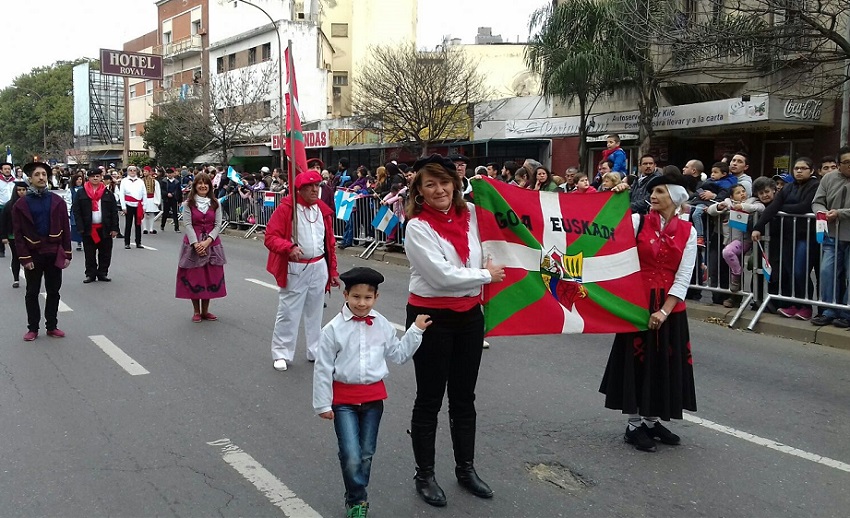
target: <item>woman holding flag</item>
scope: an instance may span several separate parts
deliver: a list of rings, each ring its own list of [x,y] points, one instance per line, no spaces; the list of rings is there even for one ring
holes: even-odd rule
[[[505,270],[488,259],[485,266],[474,209],[462,199],[461,181],[451,160],[435,154],[414,163],[417,173],[410,187],[407,209],[406,249],[411,268],[407,314],[408,327],[423,312],[432,316],[433,325],[425,332],[421,346],[414,356],[417,388],[410,429],[416,465],[415,485],[418,493],[429,505],[446,506],[446,497],[435,478],[435,445],[438,416],[444,395],[448,389],[450,427],[456,465],[455,473],[460,485],[479,498],[491,498],[494,492],[479,478],[473,465],[476,427],[475,390],[483,348],[484,320],[480,303],[482,285],[504,281]]]
[[[661,424],[658,420],[683,419],[683,409],[696,411],[695,391],[688,323],[684,301],[697,254],[696,233],[691,224],[678,217],[678,209],[688,198],[684,176],[676,170],[667,172],[649,181],[647,187],[650,197],[650,212],[645,215],[633,214],[632,219],[635,230],[640,267],[645,287],[649,292],[649,318],[646,331],[616,334],[600,389],[606,395],[605,406],[629,414],[624,440],[640,451],[656,452],[656,440],[669,445],[678,445],[681,439]],[[615,192],[628,190],[628,184],[624,182],[611,189]]]
[[[194,311],[192,322],[199,323],[203,320],[215,321],[217,317],[209,311],[210,299],[227,296],[224,273],[225,256],[219,234],[222,218],[222,210],[218,200],[212,194],[212,178],[206,173],[198,173],[193,180],[183,208],[184,214],[184,234],[178,266],[176,285],[176,298],[191,299]]]

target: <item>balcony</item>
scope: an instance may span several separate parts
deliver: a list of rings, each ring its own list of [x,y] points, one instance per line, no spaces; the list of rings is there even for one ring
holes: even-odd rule
[[[161,56],[174,59],[183,59],[201,53],[203,49],[202,37],[199,33],[183,39],[154,47],[154,53]]]
[[[184,85],[154,91],[153,96],[154,105],[156,105],[183,100],[196,99],[201,99],[204,93],[204,85],[200,84],[182,84]]]

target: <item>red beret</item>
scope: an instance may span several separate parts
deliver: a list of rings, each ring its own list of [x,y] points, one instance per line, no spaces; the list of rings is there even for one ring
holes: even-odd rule
[[[296,176],[295,181],[295,185],[296,189],[300,189],[302,186],[310,184],[317,184],[322,182],[322,176],[317,171],[313,170],[309,170],[300,174]]]

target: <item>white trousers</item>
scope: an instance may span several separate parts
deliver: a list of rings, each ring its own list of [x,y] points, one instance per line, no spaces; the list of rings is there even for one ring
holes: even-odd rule
[[[142,224],[142,230],[150,232],[154,230],[155,220],[157,213],[155,212],[152,213],[146,212]]]
[[[328,279],[327,265],[325,259],[311,264],[289,263],[287,288],[279,288],[279,304],[275,322],[271,346],[273,360],[283,359],[288,362],[294,359],[300,324],[303,317],[308,360],[314,359],[318,346],[321,332],[325,289]]]

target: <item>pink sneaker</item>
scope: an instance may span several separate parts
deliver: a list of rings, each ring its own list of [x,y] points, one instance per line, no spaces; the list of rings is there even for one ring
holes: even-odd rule
[[[211,313],[207,312],[207,313],[201,315],[202,319],[211,321],[215,321],[217,320],[217,316]]]
[[[812,310],[808,308],[802,308],[804,309],[799,309],[795,315],[794,314],[795,318],[806,321],[810,320],[812,316]]]
[[[792,318],[796,316],[798,311],[799,310],[795,307],[791,306],[790,307],[778,309],[778,313],[783,316],[787,318]]]
[[[34,331],[28,331],[23,337],[24,342],[25,341],[34,341],[38,336],[38,332]]]
[[[192,318],[192,322],[195,323],[200,323],[202,320],[201,314],[195,313]]]
[[[47,336],[53,337],[56,338],[61,338],[65,337],[65,333],[59,329],[57,328],[58,329],[49,330],[46,332]]]

